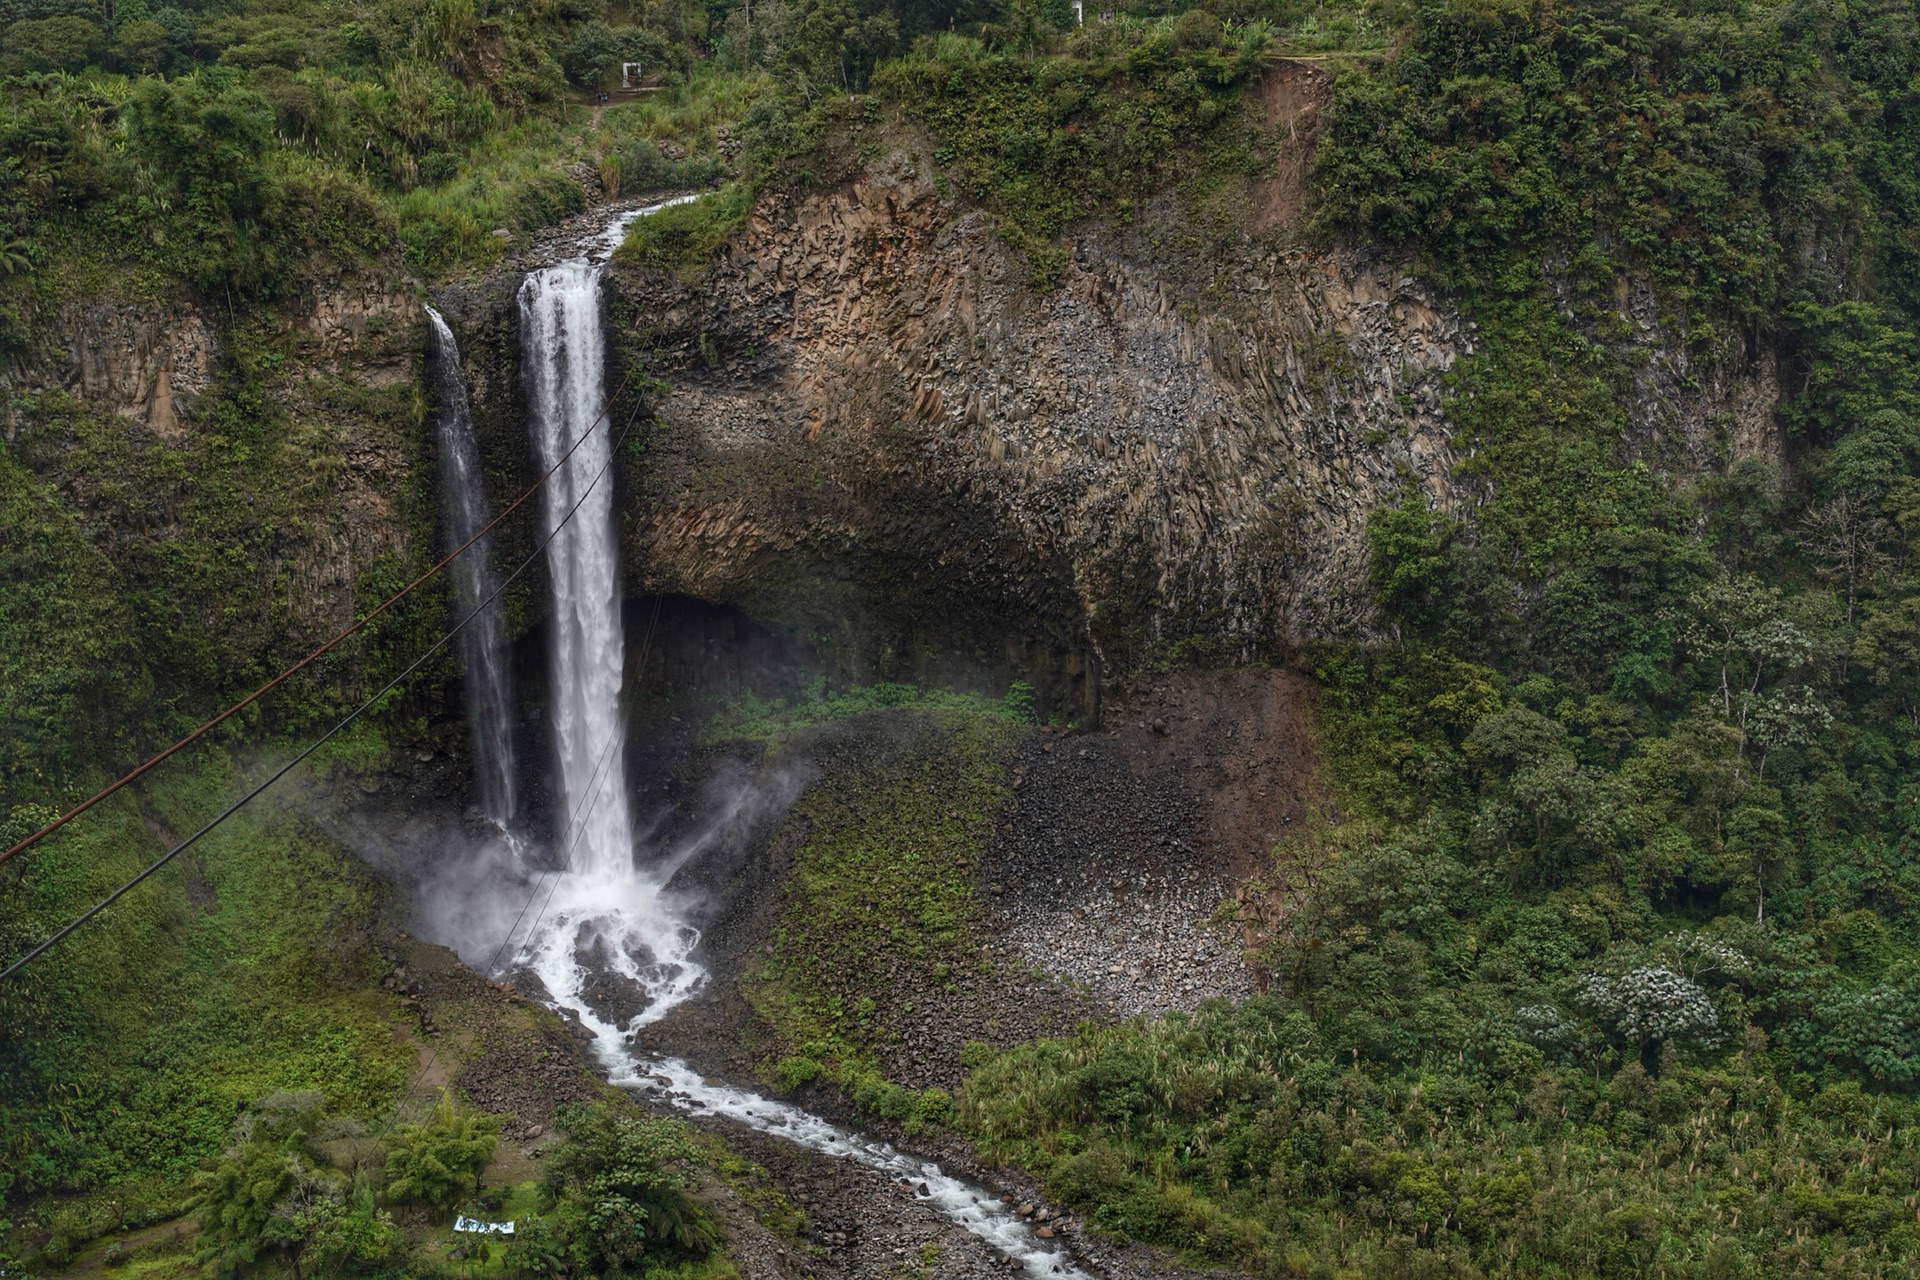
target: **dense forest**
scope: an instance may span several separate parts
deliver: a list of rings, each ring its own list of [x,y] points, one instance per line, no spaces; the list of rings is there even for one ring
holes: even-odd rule
[[[1439,507],[1414,486],[1368,524],[1375,627],[1273,652],[1315,683],[1328,798],[1314,821],[1292,827],[1239,907],[1265,993],[971,1055],[965,1086],[926,1105],[866,1074],[853,1031],[778,1077],[839,1082],[857,1107],[955,1134],[1032,1177],[1107,1236],[1164,1246],[1193,1264],[1287,1276],[1906,1276],[1920,1263],[1920,17],[1904,0],[1332,0],[1088,5],[864,0],[229,0],[0,0],[0,359],[20,370],[58,344],[64,306],[107,280],[220,317],[226,353],[191,440],[149,449],[67,392],[9,384],[0,467],[0,826],[8,844],[310,648],[254,569],[286,529],[324,518],[330,452],[267,389],[300,354],[274,316],[323,283],[368,270],[430,282],[482,272],[585,204],[578,169],[607,192],[710,191],[639,228],[624,253],[697,276],[766,192],[833,183],[873,157],[862,126],[924,137],[944,194],[985,211],[1040,293],[1057,287],[1076,226],[1140,227],[1195,271],[1244,232],[1230,196],[1273,159],[1250,93],[1280,58],[1312,59],[1331,75],[1300,237],[1394,254],[1473,325],[1472,353],[1446,376],[1461,501]],[[345,1117],[381,1117],[410,1072],[356,996],[319,993],[316,975],[372,973],[314,908],[368,914],[382,890],[295,819],[258,819],[220,844],[212,874],[251,919],[180,937],[168,909],[129,903],[78,960],[0,989],[0,1229],[0,1269],[58,1263],[30,1234],[62,1212],[72,1243],[202,1206],[202,1263],[223,1273],[300,1261],[341,1274],[427,1274],[397,1253],[383,1200],[455,1204],[492,1131],[450,1102],[392,1143],[381,1182],[321,1151]],[[517,1275],[703,1274],[718,1247],[675,1170],[720,1158],[670,1125],[581,1108],[539,1192],[552,1227],[487,1264]],[[119,846],[148,819],[184,828],[222,803],[247,740],[293,741],[388,676],[440,616],[425,603],[309,671],[135,808],[106,811],[0,875],[0,961],[21,953],[133,864]],[[1647,430],[1653,381],[1706,379],[1743,362],[1764,364],[1780,391],[1759,449],[1722,422],[1708,449]],[[408,734],[422,707],[401,701],[329,759],[342,769]],[[397,556],[353,583],[368,606],[425,564]],[[399,391],[362,409],[401,431],[418,409]],[[602,106],[633,62],[658,92]],[[273,1207],[305,1176],[316,1208],[292,1218]],[[73,509],[57,477],[110,475]]]

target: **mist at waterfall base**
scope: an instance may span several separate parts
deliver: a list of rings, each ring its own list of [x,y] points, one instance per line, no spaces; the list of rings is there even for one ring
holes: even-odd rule
[[[438,833],[439,857],[419,878],[413,901],[414,927],[421,937],[453,949],[470,966],[492,977],[507,977],[534,996],[575,1010],[591,1030],[626,1037],[696,991],[705,973],[690,955],[700,935],[689,922],[707,916],[711,903],[705,888],[674,884],[682,869],[710,862],[727,868],[738,864],[748,841],[764,835],[800,794],[808,775],[793,768],[753,768],[725,760],[712,770],[686,805],[652,810],[628,833],[629,869],[587,873],[567,870],[568,833],[525,844],[496,837]],[[670,939],[664,958],[656,939]]]
[[[700,934],[689,922],[694,903],[677,898],[668,887],[678,867],[746,813],[761,808],[759,793],[740,787],[714,804],[704,831],[663,849],[635,830],[625,763],[622,682],[625,653],[611,467],[614,429],[608,413],[600,284],[605,262],[632,221],[678,200],[621,213],[577,256],[527,274],[519,291],[521,359],[536,460],[548,477],[539,493],[550,591],[548,722],[555,756],[556,814],[545,850],[522,849],[514,840],[488,841],[423,884],[419,904],[424,930],[484,969],[506,968],[537,982],[546,996],[620,1032],[658,1016],[697,989],[705,974],[691,956]],[[469,682],[486,675],[487,657],[468,665]],[[448,483],[473,483],[474,477],[443,470]],[[464,404],[464,395],[448,390],[442,402]],[[602,999],[580,1000],[590,985]],[[489,730],[476,716],[476,738]]]
[[[1063,1252],[1047,1248],[1001,1199],[926,1162],[749,1091],[713,1084],[676,1059],[644,1059],[634,1048],[635,1033],[696,993],[707,975],[697,961],[699,896],[675,890],[675,874],[700,855],[749,836],[774,809],[785,810],[804,781],[788,772],[720,774],[709,782],[697,822],[676,840],[636,828],[626,772],[621,697],[625,654],[610,459],[611,425],[600,421],[606,389],[600,291],[604,263],[633,221],[679,200],[617,215],[584,255],[528,274],[519,293],[522,354],[536,452],[553,475],[542,491],[551,602],[549,706],[560,818],[541,863],[508,837],[486,842],[423,883],[417,902],[424,933],[448,944],[490,977],[504,970],[522,988],[580,1020],[613,1084],[661,1098],[688,1113],[718,1115],[832,1157],[847,1158],[914,1185],[924,1200],[1035,1276],[1083,1277]]]

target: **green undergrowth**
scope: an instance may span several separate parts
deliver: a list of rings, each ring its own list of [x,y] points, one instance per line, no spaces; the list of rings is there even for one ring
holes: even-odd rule
[[[118,1226],[180,1211],[185,1177],[219,1148],[247,1104],[277,1091],[317,1090],[331,1110],[367,1119],[383,1113],[405,1083],[415,1054],[391,1023],[390,999],[373,990],[379,963],[372,936],[388,908],[385,889],[365,866],[296,811],[269,806],[247,809],[0,990],[0,1068],[10,1104],[0,1114],[0,1174],[20,1231],[69,1229],[55,1194],[96,1193],[75,1214],[112,1213]],[[243,778],[224,758],[204,760],[133,799],[116,799],[8,870],[7,911],[0,918],[5,953],[16,956],[162,851],[164,837],[189,832],[231,797]]]
[[[848,719],[873,711],[895,709],[954,712],[1000,719],[1015,725],[1036,725],[1031,686],[1017,680],[1002,698],[994,699],[982,694],[888,682],[831,691],[823,676],[793,698],[763,698],[748,691],[727,702],[701,729],[701,741],[711,744],[729,740],[756,740],[776,742],[800,730]]]
[[[616,256],[622,265],[639,265],[673,271],[684,277],[693,277],[705,271],[717,249],[743,227],[752,207],[753,192],[744,183],[733,183],[717,192],[706,194],[693,202],[672,206],[634,222]]]
[[[392,205],[409,266],[434,273],[483,266],[544,229],[587,208],[585,191],[567,169],[584,163],[607,196],[628,198],[653,192],[679,192],[712,187],[731,170],[720,149],[720,130],[737,130],[750,106],[768,89],[763,75],[725,71],[703,62],[660,93],[607,106],[592,124],[572,114],[526,119],[478,140],[449,176],[398,195]],[[744,221],[746,194],[732,187],[703,201],[697,218],[672,209],[636,225],[647,226],[669,214],[679,235],[673,261],[703,266],[719,243]]]
[[[740,1274],[724,1253],[721,1227],[695,1193],[704,1145],[685,1120],[642,1114],[624,1099],[588,1107],[570,1106],[557,1109],[554,1118],[567,1140],[547,1154],[538,1187],[537,1212],[522,1219],[513,1238],[498,1251],[505,1274],[515,1276],[584,1275],[664,1280],[725,1280]]]
[[[331,634],[332,623],[298,585],[297,565],[320,554],[321,532],[355,484],[384,495],[400,548],[361,557],[351,595],[366,608],[418,573],[420,552],[431,545],[431,495],[406,492],[399,477],[355,478],[345,463],[354,442],[379,446],[416,468],[426,460],[411,389],[365,389],[330,376],[290,378],[298,342],[256,322],[226,331],[223,368],[194,411],[193,429],[170,440],[64,391],[17,397],[0,464],[8,589],[0,593],[0,639],[15,678],[0,683],[0,804],[61,803],[83,791],[90,775],[182,733],[226,701],[259,685]],[[427,646],[442,613],[439,597],[427,590],[404,602],[377,625],[289,682],[226,732],[299,731],[328,717]],[[83,511],[60,500],[61,488],[79,485],[88,493]]]
[[[939,1089],[917,1094],[886,1081],[879,1053],[930,1012],[923,1007],[982,966],[972,868],[986,849],[999,807],[1008,793],[1008,761],[1021,729],[1001,716],[972,710],[918,708],[868,713],[849,734],[827,728],[807,749],[822,771],[790,812],[788,831],[796,845],[766,942],[740,983],[744,996],[773,1037],[770,1075],[784,1089],[821,1081],[840,1087],[857,1106],[908,1124],[945,1120],[951,1100]]]
[[[939,37],[879,69],[871,85],[876,105],[920,126],[934,137],[935,184],[946,194],[978,202],[996,215],[1001,236],[1024,257],[1036,283],[1044,288],[1056,280],[1067,262],[1066,231],[1081,220],[1097,216],[1129,223],[1144,202],[1169,185],[1177,186],[1196,209],[1221,183],[1260,172],[1262,131],[1242,92],[1270,61],[1270,29],[1263,23],[1229,29],[1216,21],[1093,23],[1072,35],[1058,56],[1037,59],[991,50],[980,41],[957,35]]]
[[[1920,1247],[1912,1188],[1920,1169],[1913,1102],[1839,1084],[1800,1100],[1781,1090],[1759,1041],[1711,1065],[1674,1064],[1654,1075],[1635,1062],[1611,1074],[1543,1069],[1528,1044],[1489,1045],[1479,1058],[1386,1075],[1357,1065],[1296,1006],[1265,998],[1153,1022],[1135,1021],[1012,1050],[972,1073],[958,1105],[962,1124],[989,1157],[1013,1160],[1042,1175],[1052,1195],[1090,1207],[1095,1228],[1276,1275],[1499,1276],[1909,1274]]]

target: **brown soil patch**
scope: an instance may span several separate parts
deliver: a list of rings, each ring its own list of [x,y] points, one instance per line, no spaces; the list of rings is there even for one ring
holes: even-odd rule
[[[1224,672],[1190,671],[1167,674],[1109,705],[1105,724],[1137,777],[1181,777],[1199,803],[1199,856],[1218,870],[1237,878],[1257,874],[1285,830],[1314,813],[1324,802],[1314,725],[1315,691],[1306,677],[1285,668],[1245,668]]]
[[[1311,173],[1320,125],[1320,114],[1330,97],[1331,76],[1311,62],[1284,59],[1267,72],[1255,88],[1255,99],[1260,105],[1267,122],[1276,157],[1273,172],[1253,182],[1250,195],[1255,230],[1298,226],[1304,221],[1311,201]]]

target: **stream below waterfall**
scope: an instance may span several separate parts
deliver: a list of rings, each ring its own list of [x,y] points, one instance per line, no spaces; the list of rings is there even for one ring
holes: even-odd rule
[[[579,1018],[610,1082],[651,1101],[668,1104],[691,1116],[716,1118],[882,1173],[1034,1277],[1085,1277],[1064,1249],[1042,1238],[1000,1197],[929,1162],[757,1093],[707,1081],[680,1059],[643,1057],[633,1048],[633,1035],[700,990],[708,975],[694,957],[701,936],[669,882],[692,850],[659,859],[636,847],[625,766],[621,685],[625,658],[606,386],[601,276],[633,220],[696,197],[685,196],[615,214],[578,255],[528,273],[519,292],[522,350],[534,443],[540,463],[555,470],[543,493],[552,615],[550,724],[563,824],[551,841],[561,869],[547,872],[521,862],[517,879],[542,906],[502,969],[536,976],[548,1005]],[[645,998],[637,1013],[613,1016],[596,997],[608,981]],[[469,680],[503,664],[500,654],[476,653],[469,658]],[[477,465],[447,469],[448,482],[478,484]],[[452,510],[473,510],[473,494],[451,497]],[[464,393],[450,387],[442,399],[464,408]],[[457,356],[440,364],[458,374]],[[517,920],[502,947],[515,942]]]

